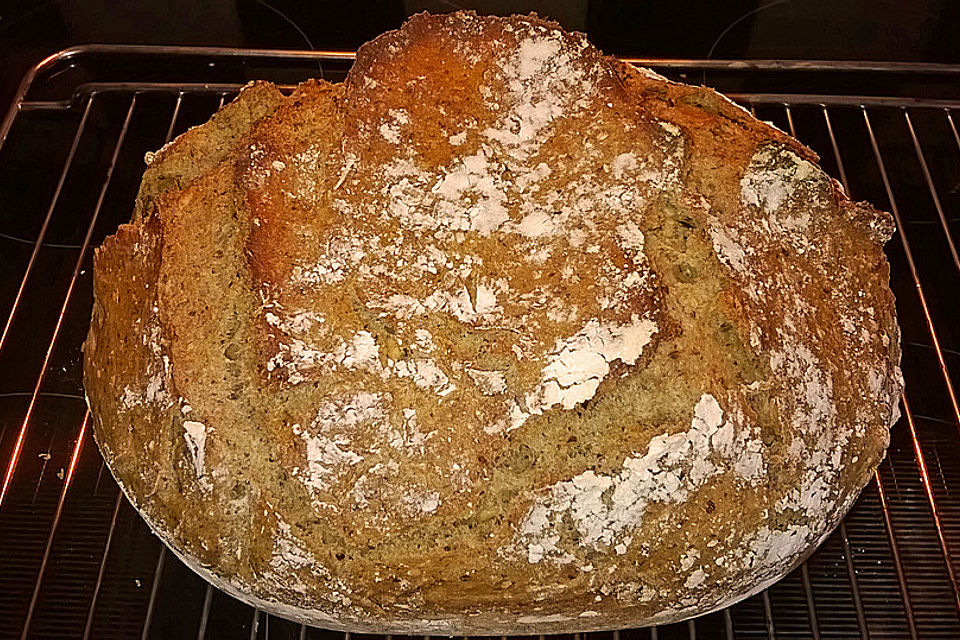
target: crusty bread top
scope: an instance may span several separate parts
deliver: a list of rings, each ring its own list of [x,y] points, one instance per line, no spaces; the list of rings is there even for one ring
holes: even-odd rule
[[[299,606],[312,621],[353,629],[477,633],[594,629],[673,619],[731,602],[786,572],[846,511],[883,455],[899,392],[899,341],[882,245],[893,231],[889,216],[850,201],[817,166],[813,152],[708,89],[675,84],[603,56],[583,39],[537,17],[485,18],[463,13],[420,17],[362,47],[344,85],[309,81],[286,99],[259,85],[240,94],[246,117],[227,131],[209,125],[169,147],[144,181],[141,216],[96,252],[96,307],[86,351],[86,385],[104,455],[132,499],[178,549],[242,592]]]

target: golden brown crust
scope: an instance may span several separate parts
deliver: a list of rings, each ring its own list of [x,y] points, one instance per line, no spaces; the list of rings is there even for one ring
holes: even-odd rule
[[[730,604],[785,574],[836,525],[883,456],[900,389],[898,336],[882,245],[893,231],[888,215],[849,200],[817,166],[815,153],[709,90],[667,82],[601,55],[582,38],[536,17],[484,18],[464,12],[420,17],[364,46],[344,85],[310,81],[286,99],[274,96],[239,128],[171,145],[162,162],[185,167],[179,180],[96,253],[96,308],[85,352],[85,382],[104,457],[130,497],[165,541],[209,579],[269,610],[326,626],[359,631],[474,634],[586,631],[675,620]],[[207,143],[224,151],[207,163],[193,161]]]

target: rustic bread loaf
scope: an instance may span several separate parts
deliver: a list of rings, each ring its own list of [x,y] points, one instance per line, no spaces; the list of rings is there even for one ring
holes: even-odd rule
[[[96,252],[94,313],[85,351],[85,385],[102,454],[129,499],[172,550],[206,579],[264,610],[330,628],[367,632],[483,634],[574,632],[674,621],[729,605],[764,588],[791,570],[835,528],[884,455],[901,388],[898,332],[882,246],[894,230],[889,216],[850,200],[819,167],[812,151],[708,89],[677,84],[602,55],[583,38],[535,17],[489,18],[460,13],[418,17],[363,47],[344,84],[309,81],[284,98],[270,84],[253,84],[209,123],[182,136],[151,159],[134,218]]]

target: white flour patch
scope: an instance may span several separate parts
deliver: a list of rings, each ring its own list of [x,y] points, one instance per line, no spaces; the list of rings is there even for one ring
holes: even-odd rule
[[[184,431],[184,437],[188,450],[193,461],[194,468],[199,484],[203,489],[208,491],[212,489],[212,485],[209,479],[206,475],[205,464],[206,448],[207,428],[204,423],[196,421],[186,421],[183,423]]]
[[[629,535],[641,525],[644,514],[650,504],[683,502],[694,492],[721,473],[732,469],[744,482],[753,483],[761,480],[765,471],[760,442],[751,436],[749,429],[742,422],[742,412],[737,411],[726,417],[714,396],[705,393],[696,404],[690,429],[684,432],[655,436],[650,442],[644,455],[627,458],[621,470],[611,475],[599,475],[590,470],[552,486],[533,505],[521,524],[516,543],[532,563],[544,558],[562,564],[572,561],[573,556],[559,548],[559,536],[553,531],[567,517],[578,530],[577,542],[584,547],[600,549],[623,545],[623,554],[633,538]]]
[[[278,315],[270,311],[264,312],[264,319],[270,325],[289,335],[296,335],[301,336],[307,333],[315,326],[325,323],[325,319],[317,312],[310,310],[300,310],[288,314]]]
[[[507,384],[503,374],[498,371],[485,371],[476,369],[468,368],[467,373],[477,386],[482,394],[488,396],[494,396],[504,393],[507,389]]]
[[[802,463],[804,470],[799,487],[786,495],[777,507],[795,509],[812,518],[822,519],[824,510],[832,503],[841,470],[842,453],[846,449],[850,436],[847,431],[836,429],[837,415],[832,378],[825,372],[817,358],[807,346],[781,332],[782,347],[771,352],[770,365],[774,373],[786,381],[786,395],[778,403],[781,413],[791,424],[795,435],[789,449],[793,457]]]
[[[387,123],[383,123],[379,128],[380,135],[389,142],[396,144],[400,144],[400,136],[399,129],[394,125]]]
[[[278,568],[288,567],[294,569],[319,566],[315,558],[303,548],[293,535],[290,525],[278,519],[278,535],[276,535],[271,563],[271,567]]]
[[[411,408],[404,408],[401,413],[402,420],[399,428],[395,428],[391,425],[385,423],[380,431],[383,440],[391,447],[413,454],[423,455],[426,443],[438,432],[434,431],[425,434],[419,427],[416,410]]]
[[[577,108],[579,102],[572,97],[589,95],[593,89],[592,77],[574,63],[570,52],[562,50],[562,40],[559,34],[549,34],[542,37],[522,40],[515,54],[507,60],[502,69],[507,90],[506,95],[498,97],[506,106],[504,120],[483,131],[484,135],[510,149],[521,158],[531,154],[538,145],[541,131],[562,115],[566,115]],[[587,101],[581,98],[584,107]]]
[[[318,262],[310,264],[302,263],[295,264],[291,271],[290,282],[295,285],[305,287],[314,287],[322,285],[333,285],[344,281],[349,275],[365,257],[369,248],[364,246],[362,238],[345,235],[329,237],[324,242],[325,252],[323,256]]]
[[[808,233],[812,231],[809,208],[820,206],[820,188],[828,188],[831,180],[817,166],[801,158],[791,150],[767,144],[755,153],[741,181],[741,203],[745,206],[759,207],[768,216],[763,222],[765,229],[784,236],[801,254],[814,248]],[[799,207],[801,201],[805,206]]]
[[[684,588],[689,590],[694,589],[703,585],[706,579],[706,575],[705,571],[701,569],[697,569],[689,575],[684,584]]]
[[[294,385],[303,382],[306,378],[305,374],[309,371],[332,361],[332,355],[312,347],[302,340],[294,338],[277,344],[277,352],[265,363],[268,374],[282,369],[286,375],[287,382]]]
[[[277,343],[277,352],[266,362],[266,368],[269,374],[282,369],[286,374],[286,382],[294,385],[304,382],[312,371],[326,367],[342,366],[348,369],[365,369],[373,371],[380,371],[379,350],[375,337],[370,332],[362,330],[356,333],[347,341],[340,340],[336,347],[331,351],[324,351],[299,338],[288,338]],[[290,328],[289,322],[285,323],[275,314],[268,312],[264,316],[268,324]],[[302,317],[300,323],[310,322]]]
[[[474,231],[488,236],[510,218],[506,208],[502,174],[506,167],[490,156],[482,146],[475,154],[456,159],[449,167],[442,169],[436,181],[427,189],[426,181],[432,177],[420,171],[413,163],[400,158],[385,168],[386,174],[398,178],[386,188],[390,198],[387,211],[406,228],[419,231],[437,229],[452,231]]]
[[[374,337],[369,331],[358,331],[353,337],[350,342],[345,344],[342,355],[338,355],[337,359],[338,363],[348,368],[358,368],[366,366],[376,366],[379,362],[379,350]]]
[[[343,264],[336,260],[331,260],[330,262],[306,266],[297,265],[293,267],[291,275],[291,282],[295,284],[309,285],[314,286],[319,284],[330,285],[336,284],[343,281],[346,277]]]
[[[430,353],[436,350],[436,346],[433,340],[432,334],[427,329],[416,329],[414,333],[415,337],[414,343],[416,347],[426,353]]]
[[[618,180],[622,180],[628,172],[633,172],[637,170],[639,163],[635,154],[631,153],[622,153],[615,157],[609,168],[614,178]]]
[[[409,123],[409,117],[407,113],[401,110],[392,109],[387,112],[387,116],[391,121],[382,123],[379,128],[379,132],[382,137],[390,143],[399,145],[402,141],[401,132],[401,127]]]
[[[511,418],[511,428],[518,428],[531,415],[537,415],[559,404],[564,409],[568,410],[594,396],[603,378],[610,372],[610,364],[618,360],[630,365],[635,363],[657,329],[656,325],[651,319],[634,316],[630,324],[622,325],[604,325],[593,319],[576,334],[558,343],[548,358],[542,372],[542,380],[539,387],[524,397],[526,407],[514,406]]]
[[[525,216],[515,228],[521,234],[529,238],[539,238],[553,235],[557,233],[558,227],[552,214],[545,210],[535,210]],[[543,260],[531,260],[535,262],[543,262]]]
[[[417,387],[432,389],[441,397],[446,396],[457,388],[449,380],[447,376],[434,360],[427,358],[404,360],[394,363],[393,370],[400,378],[410,378]]]
[[[411,296],[403,294],[395,294],[378,304],[378,308],[384,309],[386,313],[391,314],[402,320],[406,320],[426,313],[427,309],[422,302]]]
[[[411,517],[419,517],[432,514],[437,511],[442,502],[439,492],[418,487],[411,487],[401,496],[400,505],[404,513]]]
[[[303,334],[308,332],[314,325],[325,323],[325,319],[321,315],[314,311],[306,310],[301,310],[290,315],[283,324],[279,325],[281,329],[292,334]]]
[[[465,286],[453,291],[437,290],[420,303],[415,300],[410,308],[414,311],[419,308],[430,311],[448,313],[463,323],[472,324],[482,321],[492,321],[502,312],[497,303],[497,295],[496,290],[490,283],[479,283],[474,300]]]
[[[823,371],[817,358],[806,345],[787,338],[783,334],[784,348],[772,351],[770,357],[770,365],[773,371],[798,384],[792,389],[797,405],[792,417],[799,433],[815,436],[819,436],[825,432],[831,430],[836,420],[836,407],[833,396],[833,380]]]
[[[578,307],[571,305],[565,305],[557,301],[546,310],[546,315],[549,320],[556,323],[576,323],[580,317],[580,313]]]
[[[154,403],[160,405],[165,405],[169,403],[170,399],[165,387],[165,381],[163,373],[156,373],[149,378],[146,387],[144,397],[145,401],[149,403]]]
[[[709,227],[709,233],[713,246],[714,251],[720,261],[738,273],[745,275],[749,273],[748,256],[748,250],[739,239],[734,229],[722,226],[718,223],[712,223]]]
[[[791,151],[767,145],[757,152],[751,160],[750,164],[740,183],[741,189],[741,200],[743,204],[761,207],[765,213],[773,214],[793,195],[799,184],[820,174],[820,170],[813,164],[801,158]]]
[[[342,447],[347,447],[350,443],[346,437],[338,437],[310,436],[298,424],[294,424],[293,431],[303,439],[307,446],[306,454],[308,467],[302,474],[304,483],[313,489],[322,490],[328,488],[327,476],[331,474],[335,467],[356,464],[363,460],[363,456]]]
[[[642,253],[644,248],[644,236],[642,232],[634,221],[629,221],[620,225],[616,228],[621,247],[638,253]]]
[[[316,416],[308,429],[298,424],[292,425],[291,430],[302,439],[306,448],[306,468],[296,469],[294,475],[314,491],[325,491],[343,468],[357,464],[363,460],[363,456],[351,448],[353,432],[360,426],[369,424],[382,426],[388,419],[384,395],[375,393],[361,392],[324,401],[319,407]]]
[[[129,386],[125,386],[119,402],[121,410],[126,411],[132,409],[140,404],[140,398]]]
[[[383,484],[388,484],[392,486],[400,467],[396,461],[391,460],[385,463],[378,463],[369,468],[365,473],[358,478],[350,492],[357,506],[363,508],[367,507],[372,500],[384,500]],[[380,513],[372,516],[381,518],[386,514]]]

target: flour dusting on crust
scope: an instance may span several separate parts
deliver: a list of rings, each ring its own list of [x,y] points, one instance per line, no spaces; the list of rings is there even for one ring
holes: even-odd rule
[[[563,564],[573,562],[576,556],[561,549],[571,542],[561,538],[559,525],[566,517],[572,521],[578,534],[576,544],[597,549],[613,549],[618,553],[625,553],[639,529],[645,513],[650,504],[683,502],[694,492],[718,474],[732,472],[743,482],[754,485],[763,479],[766,467],[762,455],[762,446],[744,423],[742,415],[726,414],[712,395],[704,394],[694,408],[691,426],[686,432],[660,435],[652,438],[645,454],[630,457],[623,461],[621,470],[613,475],[601,475],[588,471],[551,487],[534,504],[521,524],[517,543],[531,563],[546,559]]]

